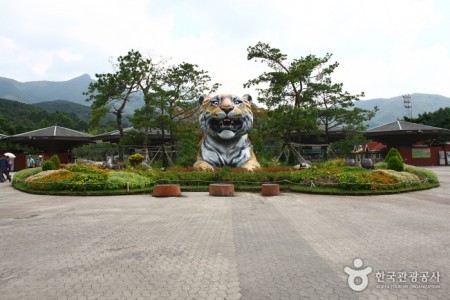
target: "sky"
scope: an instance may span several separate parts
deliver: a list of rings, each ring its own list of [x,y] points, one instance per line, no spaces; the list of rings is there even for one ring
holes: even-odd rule
[[[365,99],[389,98],[405,94],[422,93],[437,94],[450,97],[450,0],[317,0],[311,1],[299,0],[97,0],[0,0],[1,13],[0,24],[0,76],[23,82],[45,80],[62,82],[88,73],[95,80],[95,74],[113,72],[112,62],[132,49],[155,58],[169,59],[174,64],[185,62],[196,64],[211,75],[212,81],[222,83],[219,93],[250,94],[257,98],[256,90],[243,88],[243,83],[270,69],[259,62],[247,60],[247,48],[262,42],[279,49],[291,59],[297,59],[312,54],[323,58],[328,53],[332,54],[331,62],[338,61],[339,65],[333,76],[333,81],[344,83],[344,89],[352,94],[365,93]]]

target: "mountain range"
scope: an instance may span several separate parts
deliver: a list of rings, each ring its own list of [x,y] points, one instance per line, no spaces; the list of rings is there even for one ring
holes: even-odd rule
[[[385,99],[381,98],[366,100],[356,101],[354,106],[368,110],[373,110],[376,105],[379,109],[374,118],[366,124],[371,128],[398,120],[400,120],[409,115],[409,110],[405,106],[403,96],[396,96],[396,97]],[[439,95],[416,93],[411,94],[412,108],[412,117],[415,118],[420,114],[427,112],[434,112],[441,108],[450,107],[450,98]]]
[[[3,77],[0,77],[0,98],[15,100],[29,104],[37,103],[56,100],[66,100],[87,106],[86,97],[82,92],[86,92],[89,85],[93,81],[87,73],[83,75],[66,81],[41,81],[21,82],[11,79]]]
[[[90,110],[89,103],[85,101],[86,97],[82,93],[87,91],[89,84],[94,81],[88,74],[83,75],[66,81],[43,81],[21,82],[0,76],[0,98],[9,99],[35,105],[40,107],[50,112],[57,111],[71,113],[76,113],[83,120],[87,120],[89,115]],[[381,98],[357,101],[355,102],[355,106],[367,110],[373,110],[376,105],[379,110],[374,118],[367,123],[368,127],[370,128],[401,119],[405,116],[408,116],[408,110],[404,107],[403,96],[395,96],[391,98]],[[411,94],[412,106],[412,115],[414,117],[425,112],[432,112],[441,108],[450,107],[450,98],[440,95],[415,93]],[[139,107],[141,103],[132,103],[127,113],[131,114],[134,109]]]

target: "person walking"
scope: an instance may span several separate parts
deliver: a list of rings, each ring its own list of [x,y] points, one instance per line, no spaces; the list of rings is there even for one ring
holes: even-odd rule
[[[11,178],[8,171],[8,162],[5,156],[3,154],[0,158],[0,182],[2,182],[6,181],[6,179],[10,181],[11,183]]]
[[[27,161],[27,167],[30,168],[34,168],[35,166],[35,161],[31,155],[29,155]]]
[[[36,167],[42,167],[43,161],[43,157],[44,156],[40,155],[39,154],[38,159],[36,163]]]
[[[11,157],[7,156],[6,157],[8,165],[7,170],[7,177],[9,181],[10,183],[11,181],[11,172],[13,164],[13,159]]]

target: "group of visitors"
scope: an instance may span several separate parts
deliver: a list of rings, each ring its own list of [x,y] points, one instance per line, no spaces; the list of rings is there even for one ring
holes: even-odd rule
[[[3,154],[0,158],[0,183],[2,183],[6,181],[7,179],[10,183],[11,182],[11,178],[10,173],[12,165],[12,159],[4,155]]]
[[[13,158],[8,156],[9,153],[4,154],[0,155],[0,183],[7,181],[11,182],[11,177],[10,173],[13,167]],[[27,168],[33,168],[42,166],[43,161],[43,157],[41,154],[36,160],[30,155],[29,154],[26,160],[26,164]]]
[[[29,154],[26,162],[27,164],[27,168],[32,168],[36,167],[36,162],[32,156],[30,155]]]

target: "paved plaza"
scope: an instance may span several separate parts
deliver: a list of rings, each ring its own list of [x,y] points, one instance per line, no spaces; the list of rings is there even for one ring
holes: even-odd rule
[[[333,196],[287,193],[274,197],[263,197],[258,193],[237,192],[235,197],[209,197],[207,193],[186,192],[179,198],[155,198],[150,195],[91,197],[48,196],[27,194],[14,190],[9,183],[0,183],[0,299],[450,299],[450,167],[432,167],[441,180],[440,188],[403,194],[372,196]],[[354,291],[348,284],[347,268],[368,273],[368,286],[361,291]],[[351,281],[352,286],[360,287],[364,285],[364,275]]]

